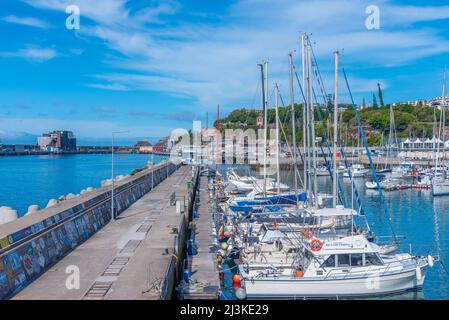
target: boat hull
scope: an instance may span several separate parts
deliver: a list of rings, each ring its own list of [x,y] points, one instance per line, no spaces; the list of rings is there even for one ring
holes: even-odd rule
[[[432,192],[433,196],[442,196],[449,195],[449,185],[442,185],[434,184],[432,187]]]
[[[330,280],[300,278],[272,279],[245,279],[246,294],[248,299],[293,299],[316,298],[350,298],[380,296],[389,295],[421,288],[424,282],[426,267],[421,267],[422,274],[421,279],[417,279],[416,270],[411,270],[400,273],[385,275],[378,277],[367,277]]]

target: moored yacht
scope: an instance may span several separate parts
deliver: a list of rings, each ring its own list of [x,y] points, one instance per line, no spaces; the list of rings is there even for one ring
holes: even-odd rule
[[[384,295],[415,289],[423,285],[427,268],[432,266],[436,258],[431,256],[414,256],[406,254],[382,255],[379,246],[369,241],[362,235],[357,235],[335,240],[323,241],[317,237],[312,238],[297,251],[297,256],[293,263],[261,264],[241,264],[239,269],[244,281],[247,298],[336,298]]]

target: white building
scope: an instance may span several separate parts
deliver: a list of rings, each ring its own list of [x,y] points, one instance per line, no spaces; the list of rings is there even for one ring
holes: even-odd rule
[[[402,142],[401,143],[401,150],[406,150],[427,151],[431,151],[435,150],[436,151],[439,147],[441,150],[445,148],[449,148],[449,141],[443,142],[441,139],[434,137],[431,139],[427,138],[426,140],[422,140],[418,138],[414,139],[407,138],[407,139]]]

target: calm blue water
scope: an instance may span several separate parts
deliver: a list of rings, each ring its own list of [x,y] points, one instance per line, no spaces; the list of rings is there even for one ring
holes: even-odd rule
[[[429,253],[440,256],[445,266],[449,265],[449,196],[433,197],[430,190],[400,190],[402,191],[384,192],[384,197],[387,204],[395,234],[406,238],[401,240],[403,252],[409,252],[411,248],[413,254],[425,255]],[[376,234],[382,236],[391,236],[391,229],[383,210],[377,191],[365,189],[365,179],[356,179],[356,185],[362,200],[362,204],[371,227]],[[449,276],[438,262],[433,268],[428,271],[426,280],[423,289],[423,295],[425,299],[449,299]],[[347,199],[350,199],[351,190],[349,181],[344,182],[347,193]],[[320,180],[322,185],[330,186],[329,180],[325,177]]]
[[[422,255],[432,254],[440,256],[447,268],[449,267],[449,196],[439,197],[433,197],[430,190],[404,190],[383,193],[389,210],[394,230],[398,236],[405,236],[401,250],[409,253],[411,243],[412,253]],[[378,192],[373,190],[367,190],[365,186],[365,179],[356,179],[356,186],[361,198],[363,207],[372,230],[379,236],[391,236],[391,230],[380,201]],[[388,297],[388,299],[449,299],[449,276],[444,270],[440,263],[436,263],[434,267],[428,271],[425,283],[422,292],[417,295],[412,293],[405,294],[395,297]],[[330,177],[318,177],[319,191],[331,194],[332,187]],[[351,204],[351,186],[348,179],[342,179],[346,195],[346,200]],[[282,181],[292,185],[292,172],[282,171],[281,176]],[[242,173],[248,173],[246,168]]]
[[[77,194],[83,189],[90,187],[100,187],[101,181],[111,177],[111,155],[80,155],[57,155],[0,157],[0,206],[11,206],[22,215],[27,212],[28,205],[37,204],[42,208],[46,206],[49,199],[72,193]],[[128,175],[135,169],[143,167],[152,159],[152,155],[136,154],[120,154],[115,156],[115,175]],[[154,162],[158,163],[164,158],[160,156],[154,156]]]

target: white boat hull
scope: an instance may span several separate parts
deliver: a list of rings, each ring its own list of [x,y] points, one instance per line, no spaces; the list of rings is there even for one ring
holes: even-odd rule
[[[440,196],[449,195],[449,184],[433,184],[432,187],[432,192],[433,196]]]
[[[253,279],[245,279],[246,294],[248,299],[289,299],[312,298],[329,298],[360,297],[379,296],[392,294],[420,288],[424,284],[425,273],[427,266],[421,268],[422,277],[418,280],[417,275],[415,270],[381,276],[340,279],[332,280],[328,279],[294,278],[286,278],[269,279],[265,278]]]

